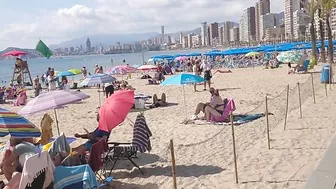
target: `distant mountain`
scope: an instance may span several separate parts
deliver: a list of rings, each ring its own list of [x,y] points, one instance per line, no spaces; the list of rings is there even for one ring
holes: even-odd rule
[[[129,34],[102,34],[85,36],[67,41],[61,42],[60,44],[50,45],[51,50],[52,49],[68,47],[78,47],[82,44],[84,48],[87,38],[89,38],[92,44],[92,46],[100,45],[100,44],[106,47],[106,46],[115,45],[118,41],[122,44],[132,43],[134,42],[146,40],[151,38],[156,37],[160,34],[156,32],[151,32],[147,33]]]
[[[0,60],[9,58],[13,58],[11,57],[4,57],[1,55],[11,51],[16,50],[26,52],[29,59],[34,58],[42,57],[41,56],[41,54],[34,49],[23,49],[15,47],[8,47],[8,48],[2,51],[0,51]]]

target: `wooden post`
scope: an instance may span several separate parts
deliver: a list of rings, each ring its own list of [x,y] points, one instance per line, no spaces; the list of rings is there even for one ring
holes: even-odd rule
[[[299,81],[297,84],[298,86],[298,92],[299,102],[300,114],[300,118],[302,118],[302,111],[301,98],[300,85]]]
[[[231,111],[230,118],[232,130],[232,134],[233,150],[234,159],[235,171],[235,180],[237,184],[238,182],[238,178],[237,163],[236,151],[235,142],[234,127],[233,118],[233,114]]]
[[[325,90],[326,98],[328,96],[327,87],[327,83],[325,81],[324,85],[325,83]]]
[[[265,113],[266,119],[266,123],[267,137],[268,149],[270,149],[270,142],[269,127],[269,120],[268,113],[269,115],[268,108],[268,101],[267,94],[265,98],[266,109]]]
[[[314,86],[314,80],[313,73],[311,73],[312,87],[313,99],[315,105],[316,103],[315,91]]]
[[[174,147],[173,140],[170,140],[171,157],[172,161],[172,168],[173,184],[173,188],[176,189],[177,189],[176,173],[175,158],[174,151]]]
[[[287,92],[286,107],[285,117],[284,124],[284,130],[286,130],[287,119],[288,115],[289,101],[289,83],[287,86]]]

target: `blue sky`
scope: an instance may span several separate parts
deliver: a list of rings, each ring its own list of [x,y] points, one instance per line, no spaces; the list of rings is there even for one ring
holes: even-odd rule
[[[91,34],[122,33],[135,33],[155,31],[160,32],[160,25],[165,25],[166,32],[175,32],[181,30],[193,29],[199,26],[201,22],[205,21],[212,22],[217,21],[219,22],[229,20],[238,21],[244,9],[255,4],[256,0],[180,0],[89,0],[19,0],[15,1],[11,0],[1,0],[0,11],[0,50],[4,49],[9,46],[33,48],[39,38],[43,39],[47,44],[54,44],[66,40]],[[283,10],[283,4],[284,0],[272,0],[271,12],[279,12]]]

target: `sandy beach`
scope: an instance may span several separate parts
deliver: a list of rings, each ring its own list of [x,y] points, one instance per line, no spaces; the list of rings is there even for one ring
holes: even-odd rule
[[[236,145],[238,157],[238,173],[239,183],[235,184],[231,127],[229,126],[206,124],[181,124],[186,117],[182,90],[182,86],[170,86],[146,85],[147,80],[133,79],[127,81],[136,89],[135,93],[152,95],[166,93],[168,102],[173,104],[171,106],[152,109],[144,112],[149,127],[153,134],[151,138],[152,146],[152,152],[141,154],[136,161],[141,167],[145,174],[143,175],[127,161],[118,164],[112,175],[115,180],[111,183],[111,188],[126,189],[165,189],[172,188],[171,164],[169,146],[170,139],[174,140],[176,161],[177,187],[185,189],[205,189],[246,188],[253,189],[262,188],[266,189],[285,188],[302,188],[311,172],[327,148],[335,132],[336,112],[334,97],[336,97],[335,88],[328,92],[328,97],[326,97],[324,85],[320,84],[319,74],[314,75],[315,82],[316,104],[313,103],[312,93],[311,74],[287,74],[287,67],[283,65],[283,68],[266,70],[260,67],[241,69],[234,69],[233,73],[225,74],[218,73],[213,75],[213,86],[218,89],[222,98],[234,98],[237,109],[234,114],[243,113],[265,113],[265,95],[269,96],[269,111],[275,115],[269,115],[270,123],[271,150],[267,148],[266,121],[264,117],[249,123],[235,126]],[[90,98],[78,104],[73,104],[58,110],[58,115],[60,130],[68,136],[73,136],[74,133],[84,132],[83,127],[92,130],[97,127],[96,116],[98,101],[97,89],[82,89],[81,91],[90,95]],[[199,92],[193,92],[193,86],[185,86],[187,118],[191,117],[198,102],[209,102],[210,96],[209,91],[203,91],[203,85],[198,85]],[[109,141],[130,142],[132,138],[132,129],[130,120],[125,122],[113,130]],[[289,95],[289,111],[286,130],[284,130],[284,120],[286,101],[286,89],[288,84],[291,89],[297,87],[297,82],[307,83],[301,86],[302,106],[302,119],[299,112],[297,89],[292,89]],[[28,118],[38,127],[43,114],[37,114]],[[20,108],[7,104],[3,107],[13,111],[17,112]],[[128,114],[129,119],[134,121],[138,113],[132,112]],[[79,140],[71,145],[75,146],[83,142]],[[54,135],[58,134],[54,123]],[[47,112],[53,117],[53,111]],[[315,70],[322,70],[318,66]]]

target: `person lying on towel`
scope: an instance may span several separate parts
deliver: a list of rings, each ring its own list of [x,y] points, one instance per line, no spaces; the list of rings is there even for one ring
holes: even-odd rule
[[[210,121],[210,119],[211,115],[220,116],[223,114],[224,106],[223,100],[219,94],[219,90],[212,87],[210,89],[211,98],[209,103],[198,103],[197,107],[196,108],[195,113],[192,117],[191,119],[193,120],[198,119],[198,115],[201,111],[204,113],[206,121]]]
[[[101,138],[105,137],[109,138],[110,134],[110,132],[105,131],[101,130],[97,127],[93,132],[90,132],[85,129],[84,129],[86,132],[86,134],[80,134],[76,133],[74,136],[77,138],[87,139],[89,140],[85,143],[77,147],[73,148],[73,151],[81,154],[91,150],[92,145],[97,142],[101,140]],[[97,122],[99,122],[99,114],[97,114]]]

